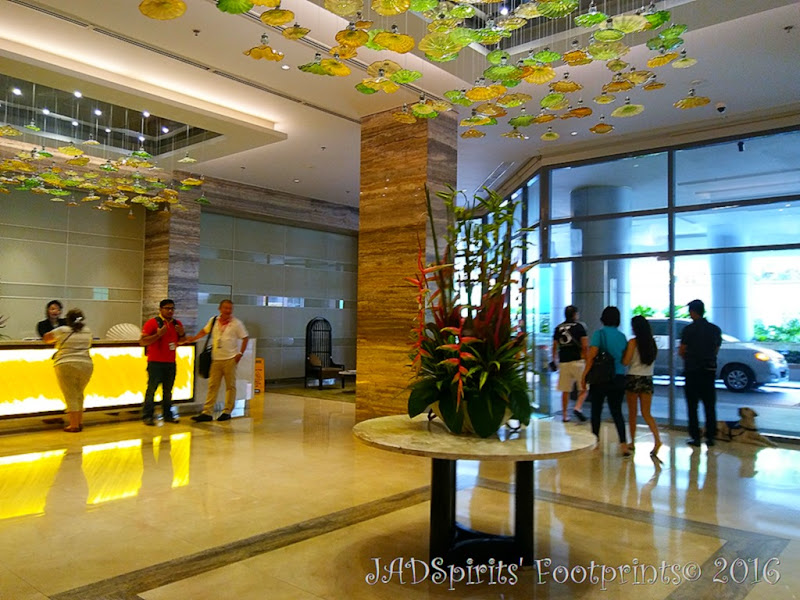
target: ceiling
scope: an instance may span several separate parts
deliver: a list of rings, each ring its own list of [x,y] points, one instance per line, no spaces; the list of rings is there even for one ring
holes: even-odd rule
[[[311,32],[311,44],[288,40],[253,17],[222,14],[211,0],[189,0],[186,15],[172,21],[154,21],[139,14],[136,0],[110,3],[104,0],[0,0],[0,72],[68,90],[80,86],[84,95],[202,127],[223,135],[195,148],[193,171],[201,174],[351,206],[358,206],[361,117],[416,101],[420,90],[439,98],[447,90],[469,87],[486,64],[481,52],[467,47],[457,61],[437,65],[411,54],[397,60],[405,67],[424,72],[417,88],[364,96],[352,88],[363,76],[355,62],[349,63],[355,74],[345,78],[313,76],[294,67],[312,61],[321,44],[330,48],[335,33],[347,22],[307,0],[289,0],[284,3]],[[604,151],[622,139],[647,138],[658,140],[675,133],[757,121],[776,116],[800,116],[800,3],[789,0],[672,0],[657,2],[657,8],[673,10],[673,20],[689,25],[685,48],[700,62],[689,70],[663,67],[656,72],[666,87],[656,92],[631,91],[631,102],[643,102],[647,109],[635,118],[606,120],[616,126],[614,132],[600,137],[587,131],[601,111],[585,119],[556,120],[549,124],[562,136],[556,143],[539,140],[546,127],[533,125],[524,131],[531,139],[521,141],[499,137],[508,127],[487,128],[487,137],[478,140],[458,139],[458,187],[470,191],[489,181],[495,186],[532,157]],[[584,84],[589,99],[611,75],[601,63],[573,69],[572,77]],[[271,45],[286,55],[282,63],[253,60],[242,52],[259,44],[263,32],[269,33]],[[672,105],[692,88],[711,99],[710,105],[690,110],[676,110]],[[552,34],[545,43],[564,52],[576,34]],[[640,44],[624,60],[643,66],[651,52]],[[534,107],[545,93],[543,87],[524,83],[513,90],[532,94]],[[413,15],[404,15],[397,25],[406,32],[424,25]],[[386,52],[358,51],[361,64],[388,57]],[[460,108],[461,116],[469,116],[469,108]]]

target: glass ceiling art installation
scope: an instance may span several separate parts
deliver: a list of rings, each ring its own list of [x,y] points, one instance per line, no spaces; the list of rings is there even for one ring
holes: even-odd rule
[[[670,6],[686,3],[682,0],[654,2],[642,5],[642,0],[450,0],[315,0],[320,6],[348,22],[331,40],[314,39],[314,47],[327,47],[329,57],[318,51],[313,61],[297,67],[309,75],[359,78],[353,88],[366,95],[391,93],[422,78],[423,74],[402,64],[404,55],[412,52],[434,63],[447,63],[469,53],[475,75],[473,85],[444,93],[445,101],[422,94],[419,101],[393,113],[395,119],[406,124],[432,118],[457,106],[471,107],[471,116],[461,120],[462,138],[479,139],[487,135],[483,129],[504,124],[509,126],[499,134],[508,139],[523,140],[530,138],[520,130],[559,119],[586,120],[586,130],[596,134],[608,133],[615,127],[607,121],[634,117],[644,112],[651,93],[669,87],[657,80],[658,69],[688,69],[698,62],[683,48],[687,24],[673,23]],[[297,23],[288,0],[282,5],[280,0],[215,0],[221,14],[249,16],[278,31],[287,39],[310,44],[314,31]],[[139,6],[142,14],[153,19],[174,19],[192,12],[183,0],[143,0]],[[245,55],[278,62],[285,58],[280,50],[269,45],[269,35],[263,34],[260,45],[241,49]],[[346,63],[355,59],[362,48],[386,53],[386,58],[366,65],[366,77],[357,74]],[[582,81],[582,68],[599,63],[606,65],[607,77],[599,89],[592,89]],[[674,108],[684,110],[707,104],[710,99],[673,88]],[[650,53],[643,65],[625,60],[633,46],[645,46]],[[425,35],[410,36],[409,14],[425,23]],[[539,139],[555,142],[559,137],[550,127]],[[556,73],[559,67],[564,67],[562,77]]]
[[[183,155],[176,163],[188,167],[197,161],[190,153],[190,148],[219,134],[143,112],[84,97],[79,91],[68,92],[13,78],[0,74],[0,194],[13,190],[48,196],[51,201],[76,206],[86,203],[101,211],[127,209],[129,218],[135,218],[132,205],[139,204],[150,210],[175,211],[186,210],[182,201],[209,202],[201,190],[203,178],[189,177],[176,181],[171,173],[158,168],[158,158],[170,155]]]

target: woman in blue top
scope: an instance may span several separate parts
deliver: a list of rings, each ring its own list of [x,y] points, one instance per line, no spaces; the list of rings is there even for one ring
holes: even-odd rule
[[[609,353],[614,358],[615,372],[614,379],[609,383],[592,385],[589,391],[589,400],[591,404],[591,423],[593,433],[599,438],[603,403],[606,398],[619,437],[620,449],[623,456],[630,456],[630,451],[626,443],[626,435],[624,422],[621,409],[625,388],[625,367],[622,362],[623,357],[627,344],[627,339],[618,329],[621,319],[619,309],[613,306],[606,306],[603,311],[600,319],[604,327],[593,334],[591,339],[582,380],[582,388],[586,390],[586,376],[593,364],[596,357],[601,350]]]

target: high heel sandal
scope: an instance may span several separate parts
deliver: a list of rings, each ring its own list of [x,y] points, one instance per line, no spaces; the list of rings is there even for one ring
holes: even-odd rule
[[[82,425],[81,425],[77,427],[68,426],[63,428],[63,432],[76,433],[81,432],[83,429]]]
[[[657,458],[657,454],[659,450],[662,445],[663,444],[659,443],[654,446],[654,447],[650,454],[653,458]]]

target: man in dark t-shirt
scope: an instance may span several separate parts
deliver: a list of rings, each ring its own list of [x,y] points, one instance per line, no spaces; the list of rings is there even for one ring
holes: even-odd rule
[[[588,347],[588,337],[584,326],[578,320],[579,314],[577,306],[570,305],[565,308],[565,321],[556,327],[553,335],[552,356],[551,366],[555,367],[557,357],[559,365],[559,373],[558,390],[562,392],[562,420],[565,422],[569,421],[568,407],[569,396],[573,389],[581,380],[585,364],[585,358]],[[573,412],[574,416],[584,422],[587,418],[582,414],[581,409],[586,397],[586,389],[579,393]]]
[[[682,330],[679,354],[684,360],[685,381],[684,390],[687,403],[688,417],[688,425],[690,437],[686,443],[697,448],[701,445],[701,436],[698,417],[698,403],[702,400],[705,413],[705,433],[707,446],[713,446],[716,435],[716,392],[715,385],[717,365],[717,355],[722,342],[721,329],[704,318],[704,303],[700,300],[693,300],[688,305],[690,316],[693,321]]]

